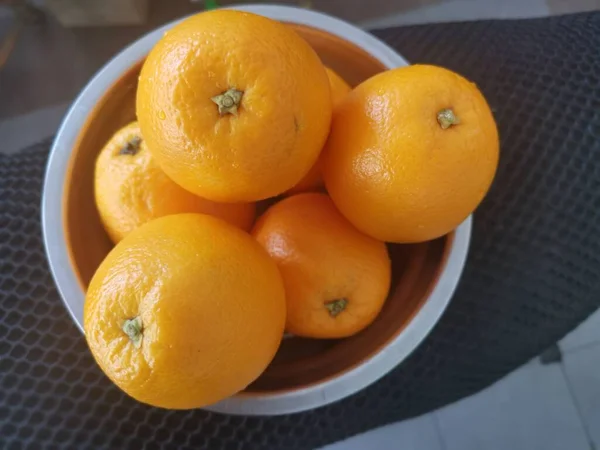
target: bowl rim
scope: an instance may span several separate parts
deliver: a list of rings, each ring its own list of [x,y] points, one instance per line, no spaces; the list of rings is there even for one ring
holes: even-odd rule
[[[467,256],[473,219],[469,216],[455,231],[445,262],[435,283],[423,305],[407,326],[384,347],[363,361],[360,365],[315,385],[271,394],[236,395],[203,409],[220,413],[252,415],[275,415],[299,412],[323,406],[355,393],[381,378],[412,353],[436,324],[449,303],[460,278]],[[63,203],[65,182],[72,151],[89,114],[110,87],[135,64],[144,58],[165,31],[185,18],[181,18],[155,29],[131,44],[106,63],[88,83],[75,100],[62,122],[51,149],[47,164],[43,186],[41,211],[43,240],[52,275],[63,302],[77,327],[83,333],[83,307],[85,295],[72,266],[64,231]],[[245,5],[227,8],[259,14],[276,20],[304,25],[330,33],[355,45],[373,56],[388,68],[407,65],[407,61],[393,49],[372,35],[346,22],[322,13],[289,6],[261,5]]]

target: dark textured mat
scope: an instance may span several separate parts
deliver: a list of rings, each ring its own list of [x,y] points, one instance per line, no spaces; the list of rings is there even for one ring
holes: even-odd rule
[[[538,20],[436,25],[377,31],[377,35],[395,47],[411,61],[437,63],[465,74],[481,87],[495,111],[502,137],[501,167],[491,193],[476,214],[472,248],[462,282],[448,310],[434,331],[406,362],[376,384],[341,402],[309,412],[273,418],[231,417],[199,411],[169,412],[141,405],[126,397],[101,374],[60,300],[47,269],[40,235],[39,210],[41,180],[49,143],[42,143],[16,156],[0,157],[0,448],[98,448],[311,449],[387,423],[420,414],[480,390],[548,347],[600,306],[600,13]]]

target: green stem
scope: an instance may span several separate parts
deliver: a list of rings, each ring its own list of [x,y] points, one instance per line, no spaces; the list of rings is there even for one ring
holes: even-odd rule
[[[226,91],[218,95],[211,98],[211,99],[218,107],[218,111],[221,117],[227,114],[231,114],[237,117],[238,111],[238,107],[240,106],[242,97],[243,95],[243,91],[240,91],[234,88],[231,88]]]
[[[329,312],[330,316],[334,318],[338,316],[341,312],[345,310],[348,304],[348,301],[345,297],[340,299],[336,299],[332,301],[327,302],[324,304],[326,308]]]
[[[143,334],[143,327],[141,319],[139,316],[132,319],[125,320],[122,326],[122,329],[132,342],[135,348],[140,348],[141,346]]]
[[[453,110],[449,108],[443,109],[437,113],[437,120],[442,129],[446,129],[454,125],[458,125],[460,123],[460,119],[456,116]]]

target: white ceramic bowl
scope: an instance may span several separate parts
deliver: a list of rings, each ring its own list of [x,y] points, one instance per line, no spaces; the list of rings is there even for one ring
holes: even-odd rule
[[[398,325],[398,329],[367,349],[361,359],[341,363],[341,367],[332,372],[324,369],[322,378],[314,380],[307,376],[307,381],[298,385],[286,385],[282,378],[276,383],[283,385],[273,389],[261,387],[232,397],[206,409],[225,413],[255,415],[272,415],[296,412],[319,407],[351,395],[377,380],[403,361],[419,344],[436,324],[449,302],[460,277],[467,256],[471,227],[470,217],[445,241],[443,256],[439,256],[439,267],[431,283],[406,322]],[[81,269],[77,267],[77,258],[74,254],[68,231],[69,203],[67,199],[73,186],[69,181],[73,155],[90,116],[102,101],[105,95],[133,66],[141,61],[166,30],[178,22],[172,22],[146,35],[128,47],[107,63],[87,85],[73,104],[64,120],[53,145],[47,166],[42,203],[42,223],[45,247],[53,276],[65,304],[77,326],[82,330],[85,281],[81,280]],[[401,56],[380,40],[352,25],[321,13],[296,8],[279,6],[247,5],[235,9],[253,12],[280,21],[298,25],[349,43],[354,48],[369,54],[387,69],[408,64]],[[370,346],[365,337],[361,345]],[[100,142],[97,148],[89,151],[97,151],[104,143]]]

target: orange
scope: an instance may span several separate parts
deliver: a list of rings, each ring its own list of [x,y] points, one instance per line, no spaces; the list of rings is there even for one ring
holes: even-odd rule
[[[84,326],[87,342],[99,366],[118,387],[137,400],[155,406],[174,409],[197,408],[219,401],[245,388],[261,374],[275,355],[282,337],[285,320],[285,295],[281,277],[274,262],[249,235],[219,219],[199,214],[181,214],[156,219],[133,231],[114,248],[100,265],[89,286],[84,305]]]
[[[443,68],[424,65],[416,65],[391,70],[374,76],[356,87],[336,109],[329,138],[323,153],[323,175],[328,192],[339,210],[360,230],[380,240],[403,243],[424,241],[439,237],[453,230],[477,207],[490,187],[498,164],[499,144],[497,128],[486,100],[474,84],[457,74]]]
[[[324,183],[321,174],[321,165],[319,160],[316,162],[310,170],[300,182],[287,192],[290,193],[296,193],[312,191],[316,191],[322,188]],[[351,91],[351,87],[338,74],[328,67],[325,68],[329,80],[331,92],[333,108],[340,104],[347,94]]]
[[[188,190],[213,201],[236,202],[256,201],[280,194],[295,185],[314,164],[325,142],[329,129],[332,109],[328,79],[320,59],[311,47],[289,27],[267,18],[245,12],[226,10],[215,10],[190,17],[169,30],[150,52],[141,72],[137,94],[137,116],[149,148],[163,170],[176,182]]]
[[[95,177],[95,199],[103,223],[108,234],[114,242],[118,242],[130,232],[144,223],[156,218],[172,214],[191,212],[209,214],[223,219],[247,231],[251,228],[255,214],[255,205],[251,203],[243,204],[228,204],[212,202],[197,196],[185,190],[171,180],[158,166],[147,149],[137,123],[133,122],[121,129],[112,137],[99,154],[96,164]]]
[[[362,233],[354,227],[338,212],[330,198],[325,194],[305,193],[289,197],[271,207],[257,222],[252,234],[276,262],[282,275],[286,291],[287,311],[286,330],[296,335],[317,338],[341,338],[355,334],[370,324],[381,310],[389,291],[391,279],[391,264],[385,244]]]
[[[329,67],[325,67],[326,72],[329,80],[332,99],[333,108],[340,104],[345,97],[351,90],[351,88],[347,82],[338,74]]]

